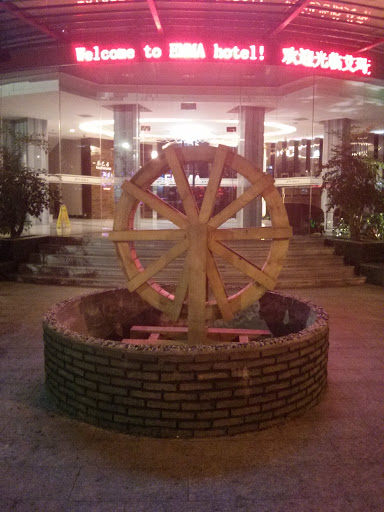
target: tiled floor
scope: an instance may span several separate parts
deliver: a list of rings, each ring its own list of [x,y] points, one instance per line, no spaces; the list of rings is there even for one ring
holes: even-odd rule
[[[321,403],[303,417],[267,431],[225,438],[196,440],[135,438],[106,431],[71,420],[55,410],[44,389],[43,352],[41,320],[43,314],[51,305],[68,297],[84,293],[86,289],[0,282],[0,511],[154,512],[382,512],[384,508],[384,455],[383,451],[384,397],[384,288],[367,285],[358,287],[296,290],[291,292],[325,307],[331,318],[331,338],[329,368],[329,385]]]

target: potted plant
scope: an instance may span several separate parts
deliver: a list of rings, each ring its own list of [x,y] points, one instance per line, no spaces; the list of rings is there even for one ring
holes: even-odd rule
[[[328,209],[338,208],[342,218],[339,226],[335,230],[336,235],[331,242],[335,247],[336,253],[343,254],[345,263],[355,265],[358,270],[360,263],[379,260],[384,253],[384,249],[377,236],[374,241],[368,240],[368,232],[380,230],[380,220],[384,210],[384,196],[382,188],[380,172],[380,162],[368,156],[366,152],[358,151],[362,143],[366,140],[367,134],[363,133],[352,132],[350,136],[333,148],[331,158],[318,174],[322,174],[323,182],[322,188],[327,190],[328,204]]]
[[[31,224],[27,217],[39,217],[45,208],[49,207],[51,199],[58,194],[57,189],[50,190],[49,185],[39,174],[43,171],[32,169],[23,162],[23,149],[29,145],[37,146],[47,152],[47,140],[40,135],[25,135],[17,133],[12,133],[8,128],[1,133],[3,142],[0,146],[0,234],[8,236],[12,239],[19,238],[25,229]]]
[[[365,134],[353,132],[352,134],[332,149],[332,156],[325,166],[317,173],[322,175],[323,183],[322,188],[327,190],[328,201],[327,205],[328,209],[339,208],[345,223],[349,227],[350,239],[355,240],[360,240],[363,233],[362,229],[366,215],[384,212],[384,196],[378,185],[380,176],[379,162],[360,151],[355,147]]]

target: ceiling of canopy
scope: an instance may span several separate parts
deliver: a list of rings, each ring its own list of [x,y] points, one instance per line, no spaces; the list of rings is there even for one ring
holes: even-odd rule
[[[348,116],[353,120],[365,121],[367,125],[382,128],[384,63],[384,0],[345,1],[341,0],[178,0],[1,0],[0,5],[0,72],[4,81],[21,80],[33,88],[36,80],[50,79],[52,72],[61,71],[60,88],[69,98],[63,109],[64,131],[79,130],[74,120],[83,112],[85,101],[94,102],[89,107],[91,117],[98,118],[99,104],[139,102],[143,109],[142,118],[158,117],[156,127],[161,128],[159,119],[184,116],[186,112],[170,113],[170,105],[180,110],[180,101],[197,102],[196,117],[204,110],[206,119],[228,120],[228,113],[237,119],[234,107],[240,103],[266,106],[268,122],[282,122],[297,127],[296,136],[316,135],[323,120]],[[172,61],[139,60],[124,64],[82,66],[73,62],[73,45],[109,44],[153,42],[162,47],[169,41],[198,41],[224,43],[254,41],[271,46],[294,45],[317,49],[328,48],[348,54],[370,58],[375,62],[376,72],[371,78],[361,76],[312,76],[304,66],[283,67],[274,65],[256,68],[251,61],[236,62],[235,68],[226,62]],[[26,113],[38,117],[39,112],[28,112],[33,107],[44,113],[50,96],[34,94],[34,102],[16,92],[1,103],[3,115],[20,116]],[[52,111],[45,114],[47,119],[56,119],[55,92]],[[72,60],[60,60],[59,56],[71,50]],[[32,75],[35,70],[39,69],[39,79]],[[315,103],[315,115],[311,114]]]
[[[97,37],[97,41],[110,40],[112,36],[115,41],[130,38],[144,39],[198,36],[202,38],[230,39],[238,36],[279,43],[298,41],[319,47],[325,44],[356,53],[370,52],[374,55],[384,56],[384,27],[383,2],[376,0],[349,1],[341,0],[230,0],[176,1],[154,0],[3,0],[0,4],[0,52],[3,56],[19,49],[32,49],[37,47],[93,40]]]

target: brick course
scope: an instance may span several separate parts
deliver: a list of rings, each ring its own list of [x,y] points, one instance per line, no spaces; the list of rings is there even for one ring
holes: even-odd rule
[[[233,434],[263,429],[278,424],[287,419],[302,414],[317,403],[326,384],[328,344],[328,323],[326,315],[318,308],[317,318],[312,326],[294,334],[261,342],[251,342],[242,348],[223,346],[176,347],[136,348],[128,347],[122,343],[85,337],[63,327],[60,321],[57,325],[53,318],[46,319],[44,325],[46,385],[62,410],[82,421],[131,434],[165,437],[198,437]]]

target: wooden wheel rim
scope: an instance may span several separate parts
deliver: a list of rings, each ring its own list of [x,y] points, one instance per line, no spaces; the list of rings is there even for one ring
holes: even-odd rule
[[[169,315],[173,320],[177,320],[183,308],[187,289],[195,280],[188,284],[188,272],[184,271],[175,294],[171,294],[154,281],[150,275],[156,268],[144,269],[137,257],[134,242],[139,239],[161,240],[165,234],[175,241],[175,246],[156,262],[157,266],[163,268],[179,255],[187,251],[191,253],[191,242],[192,238],[199,241],[202,229],[209,230],[206,240],[208,264],[207,278],[211,284],[213,254],[223,257],[229,257],[220,241],[229,236],[231,240],[258,239],[267,238],[272,240],[267,260],[261,269],[252,264],[254,271],[250,268],[254,281],[232,296],[223,296],[223,290],[219,291],[220,285],[215,285],[217,292],[215,301],[205,301],[204,318],[211,319],[221,315],[228,320],[237,312],[247,307],[257,300],[269,289],[273,289],[287,253],[290,238],[292,234],[285,208],[281,198],[273,183],[273,178],[259,170],[243,157],[235,153],[225,146],[213,147],[205,145],[201,146],[177,148],[170,146],[156,158],[141,168],[129,181],[125,181],[122,186],[122,195],[117,206],[114,222],[113,231],[110,236],[114,243],[128,281],[128,289],[136,292],[151,305]],[[217,228],[227,219],[223,220],[230,210],[240,211],[248,202],[261,195],[266,202],[271,220],[271,227],[224,230]],[[215,216],[211,216],[214,204],[214,199],[225,165],[230,167],[249,181],[252,186]],[[192,193],[183,169],[184,164],[204,161],[212,164],[212,170],[201,208],[196,213]],[[153,230],[134,230],[133,226],[134,216],[140,201],[147,203],[179,227],[170,235],[168,230],[158,230],[156,235]],[[171,168],[182,200],[186,215],[184,215],[147,190],[155,180]],[[240,266],[248,266],[246,260],[240,256]],[[198,231],[196,235],[191,234],[195,227]],[[204,204],[207,194],[211,196]],[[234,235],[227,235],[230,230]]]

